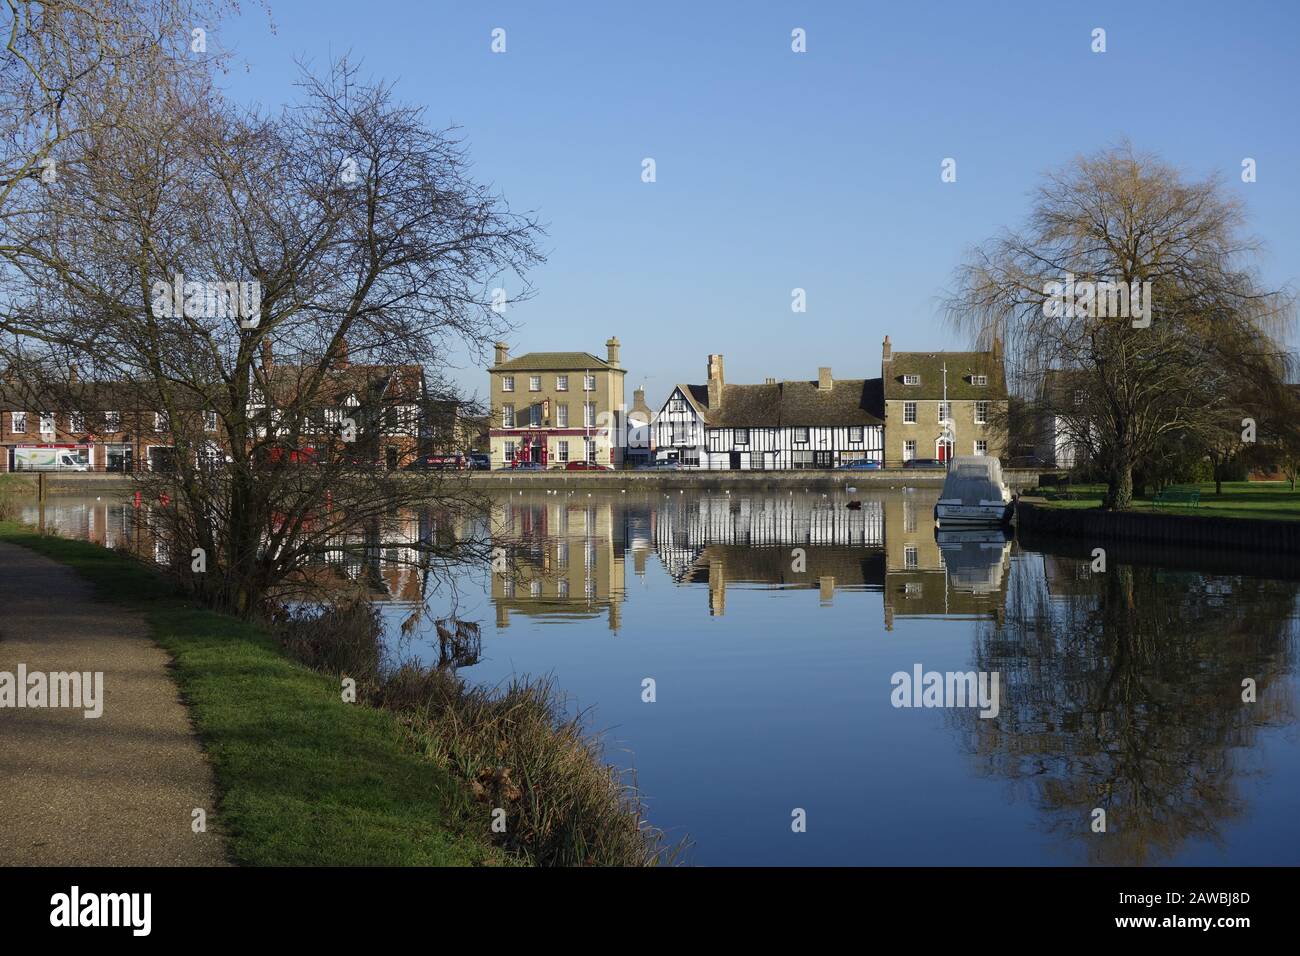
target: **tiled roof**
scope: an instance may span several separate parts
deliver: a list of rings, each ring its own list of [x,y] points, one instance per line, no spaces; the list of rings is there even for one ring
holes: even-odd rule
[[[883,403],[880,379],[862,380],[835,380],[830,391],[819,391],[815,381],[791,381],[754,385],[724,385],[721,405],[715,408],[709,406],[707,385],[681,384],[677,386],[711,427],[865,426],[883,424]]]
[[[531,352],[509,360],[501,364],[492,366],[491,371],[572,371],[610,369],[622,371],[606,361],[586,352]]]
[[[942,400],[944,396],[944,366],[947,366],[947,398],[951,401],[974,400],[1001,400],[1007,397],[1004,369],[1001,362],[995,359],[992,352],[894,352],[890,362],[883,363],[884,399],[889,400]],[[976,375],[987,375],[989,384],[982,386],[974,385],[971,377]],[[904,375],[918,375],[921,381],[916,385],[903,385]]]

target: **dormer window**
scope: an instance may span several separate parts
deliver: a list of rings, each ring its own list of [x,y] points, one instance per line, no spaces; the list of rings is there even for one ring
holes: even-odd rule
[[[904,386],[920,386],[920,375],[916,374],[906,374],[902,377]]]
[[[987,375],[973,375],[971,378],[972,384],[976,386],[988,386],[988,379]]]

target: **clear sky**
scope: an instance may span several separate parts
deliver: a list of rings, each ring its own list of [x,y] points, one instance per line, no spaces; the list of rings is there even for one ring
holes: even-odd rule
[[[938,316],[938,302],[966,248],[1022,221],[1040,172],[1126,137],[1197,178],[1217,170],[1248,205],[1252,231],[1266,241],[1263,275],[1274,284],[1300,285],[1300,139],[1297,49],[1300,2],[1206,2],[802,2],[613,2],[433,2],[422,0],[270,0],[273,31],[264,12],[251,8],[222,31],[242,61],[225,81],[235,98],[275,108],[292,98],[296,56],[323,65],[347,52],[371,75],[397,81],[400,98],[427,106],[430,124],[461,126],[479,178],[497,186],[515,210],[535,209],[548,224],[548,262],[530,275],[538,294],[510,311],[512,352],[583,349],[602,356],[609,335],[620,337],[629,390],[642,382],[656,408],[675,381],[704,381],[707,353],[724,353],[728,382],[814,377],[820,364],[844,378],[877,376],[884,334],[901,350],[963,348]],[[457,379],[469,391],[486,392],[486,371],[465,366]],[[1256,159],[1258,182],[1241,183],[1242,158]],[[807,313],[791,312],[791,289],[806,289]],[[941,183],[941,161],[956,159],[957,182]],[[807,53],[791,52],[791,30],[806,30]],[[642,183],[642,159],[656,161],[657,182]],[[1092,53],[1092,30],[1106,30],[1106,53]],[[491,32],[506,30],[506,53],[493,54]]]

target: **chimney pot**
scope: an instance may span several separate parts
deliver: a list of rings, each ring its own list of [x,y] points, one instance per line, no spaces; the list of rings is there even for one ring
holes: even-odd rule
[[[818,374],[818,382],[817,387],[818,391],[831,391],[833,387],[832,371],[831,367],[819,367]]]
[[[494,344],[495,350],[495,365],[501,365],[508,361],[509,357],[509,348],[506,342],[499,341]]]
[[[892,347],[890,339],[888,335],[886,335],[883,341],[882,348],[882,363],[888,363],[892,361]]]
[[[611,337],[606,341],[607,353],[607,360],[609,364],[615,367],[619,367],[619,355],[620,343],[617,337]]]

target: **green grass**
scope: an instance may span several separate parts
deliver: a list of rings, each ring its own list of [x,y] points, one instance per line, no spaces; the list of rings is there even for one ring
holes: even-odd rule
[[[160,576],[134,561],[93,544],[40,535],[10,522],[0,524],[0,540],[23,545],[69,566],[95,585],[103,597],[144,614],[158,643],[174,657],[176,677],[198,733],[213,765],[220,799],[220,823],[236,863],[267,866],[389,865],[416,866],[504,864],[508,858],[482,835],[465,832],[463,808],[470,799],[463,785],[410,750],[409,737],[393,713],[342,702],[338,680],[291,662],[264,630],[177,599]]]
[[[1181,504],[1163,505],[1157,510],[1150,497],[1135,498],[1133,504],[1134,511],[1154,511],[1177,515],[1184,514],[1253,519],[1300,520],[1300,491],[1291,492],[1289,482],[1224,482],[1222,495],[1216,495],[1214,482],[1203,482],[1195,485],[1201,492],[1199,507],[1193,507]],[[1062,508],[1099,508],[1104,496],[1105,486],[1098,484],[1073,486],[1068,497],[1050,487],[1027,493],[1025,497],[1033,503]]]

